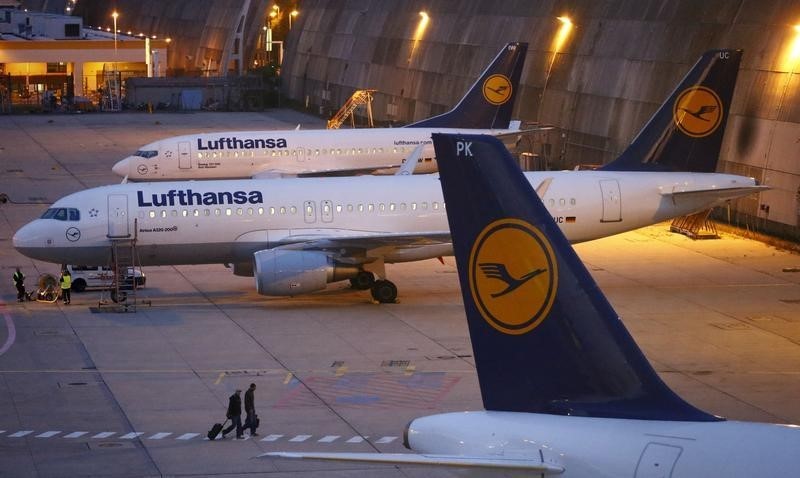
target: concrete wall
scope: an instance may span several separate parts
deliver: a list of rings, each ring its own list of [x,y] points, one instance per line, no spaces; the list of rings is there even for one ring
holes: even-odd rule
[[[773,189],[754,198],[738,201],[734,210],[754,228],[771,227],[773,231],[799,238],[800,210],[800,63],[795,69],[785,60],[797,33],[791,26],[800,22],[800,2],[773,0],[540,0],[495,0],[491,2],[463,0],[435,0],[394,2],[379,0],[306,0],[288,38],[283,72],[286,94],[326,115],[334,112],[356,88],[378,88],[373,111],[378,121],[405,123],[445,111],[455,103],[501,46],[508,41],[527,41],[530,45],[516,116],[523,120],[557,124],[563,130],[538,138],[547,146],[537,145],[555,167],[607,162],[621,152],[704,50],[712,48],[742,48],[745,52],[725,142],[720,170],[755,176]],[[568,14],[577,26],[560,52],[554,58],[551,44],[560,24],[555,17]],[[415,46],[413,38],[421,9],[430,14],[430,26]]]

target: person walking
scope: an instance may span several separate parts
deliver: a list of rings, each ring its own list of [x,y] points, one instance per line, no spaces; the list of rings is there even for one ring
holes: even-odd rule
[[[226,417],[231,420],[231,425],[222,431],[222,437],[225,438],[225,435],[236,428],[236,439],[244,439],[241,418],[242,407],[241,400],[241,390],[237,389],[229,398],[229,402]]]
[[[62,295],[62,299],[65,305],[70,304],[71,300],[71,293],[70,295],[71,287],[71,274],[68,269],[63,269],[61,275],[60,280]]]
[[[25,276],[21,271],[19,267],[16,267],[16,270],[12,277],[15,286],[17,290],[17,298],[18,302],[22,302],[25,300],[26,294],[24,283]]]
[[[259,436],[256,431],[258,424],[257,416],[255,412],[254,403],[254,392],[256,388],[256,384],[251,383],[248,389],[245,393],[245,400],[244,398],[246,416],[244,426],[244,428],[250,428],[250,436]]]

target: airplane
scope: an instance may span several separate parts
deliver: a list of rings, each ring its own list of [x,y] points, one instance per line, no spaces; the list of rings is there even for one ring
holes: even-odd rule
[[[270,296],[292,296],[323,290],[328,283],[349,280],[353,288],[371,291],[372,298],[381,303],[395,303],[398,287],[387,278],[385,264],[421,260],[453,255],[438,175],[399,175],[284,179],[132,183],[105,186],[74,193],[57,201],[42,216],[19,229],[13,237],[14,248],[30,258],[57,263],[109,265],[112,239],[135,237],[140,266],[229,263],[235,275],[254,276],[258,293]],[[581,242],[612,235],[706,209],[730,199],[765,190],[753,178],[709,172],[679,172],[688,155],[713,171],[719,154],[721,131],[701,137],[685,135],[673,117],[673,101],[689,89],[704,88],[718,93],[723,114],[727,112],[742,52],[723,50],[706,53],[631,146],[645,150],[649,140],[656,155],[635,157],[626,151],[604,171],[544,171],[524,173],[571,242]],[[636,171],[614,171],[616,161]]]
[[[248,131],[204,133],[172,137],[145,145],[132,155],[116,163],[112,168],[115,173],[131,181],[202,179],[272,178],[303,176],[347,175],[362,173],[385,173],[399,167],[418,144],[430,144],[430,132],[477,132],[496,135],[516,135],[520,133],[519,122],[511,122],[511,116],[528,47],[527,43],[516,42],[506,44],[454,108],[448,112],[399,128],[374,128],[357,130],[304,130]],[[436,171],[435,159],[429,146],[415,169],[416,174]]]
[[[413,419],[404,430],[404,445],[415,453],[406,454],[305,452],[268,452],[259,457],[448,466],[567,477],[794,477],[800,467],[800,426],[731,421],[702,411],[683,400],[660,379],[528,181],[500,142],[487,136],[434,134],[433,141],[439,164],[444,199],[450,206],[447,213],[484,410],[440,414]],[[517,286],[512,292],[502,293],[511,283]],[[500,277],[492,272],[501,268],[507,272]]]

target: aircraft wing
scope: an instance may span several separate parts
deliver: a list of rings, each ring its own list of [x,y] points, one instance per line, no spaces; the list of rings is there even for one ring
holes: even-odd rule
[[[449,231],[431,231],[429,232],[407,233],[377,233],[362,235],[345,235],[333,237],[328,233],[295,235],[287,237],[282,240],[287,243],[276,247],[285,250],[312,250],[332,252],[341,257],[356,255],[356,251],[374,251],[384,248],[394,249],[399,248],[416,247],[428,245],[447,244],[451,242]]]
[[[683,199],[692,200],[719,201],[723,201],[740,197],[772,189],[768,186],[758,185],[723,188],[681,189],[661,192],[663,196],[667,196],[672,198],[673,202],[677,202]]]
[[[559,466],[544,463],[537,460],[514,459],[493,457],[483,457],[411,454],[399,453],[390,454],[380,453],[323,453],[305,452],[301,453],[289,452],[267,452],[257,457],[303,459],[371,463],[422,465],[451,466],[458,467],[499,469],[532,471],[544,475],[556,475],[564,473],[564,468]]]

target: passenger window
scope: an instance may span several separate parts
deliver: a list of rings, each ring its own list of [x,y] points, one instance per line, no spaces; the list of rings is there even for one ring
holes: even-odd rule
[[[336,207],[336,211],[337,213],[341,213],[343,210],[343,206],[340,204],[339,203]]]
[[[194,217],[198,217],[199,215],[199,210],[195,209],[193,211],[193,215]]]
[[[219,216],[221,215],[221,211],[218,207],[216,210],[215,208],[215,216]]]
[[[240,216],[243,214],[243,209],[241,208],[237,208],[236,213],[239,217]]]
[[[347,207],[347,211],[349,212],[353,212],[353,208],[354,209],[352,204],[348,204]]]
[[[253,215],[253,210],[252,208],[248,208],[247,210],[247,214],[251,216]]]
[[[395,209],[396,207],[394,203],[390,203],[389,208],[390,211],[395,211]]]
[[[176,211],[178,210],[172,210],[171,212],[171,216],[176,217],[177,217],[178,212]]]
[[[206,216],[210,216],[211,211],[208,209],[204,209],[204,215]]]
[[[379,205],[379,210],[380,212],[384,212],[385,210],[385,204],[381,203]]]
[[[225,213],[226,216],[231,216],[232,214],[232,209],[230,208],[226,208]]]
[[[439,205],[438,202],[433,202],[432,204],[432,208],[433,210],[437,210],[439,209]]]
[[[269,209],[269,213],[270,215],[274,215],[275,213],[276,212],[274,207],[270,207]]]
[[[424,210],[427,210],[427,202],[422,202],[421,204],[421,208]]]
[[[561,198],[559,201],[559,205],[562,206],[564,206],[566,202],[564,198]]]
[[[290,208],[290,212],[291,214],[295,214],[297,212],[297,208],[295,206],[291,206]]]
[[[167,217],[167,212],[166,210],[162,210],[160,215],[162,219]]]
[[[551,198],[551,199],[548,200],[548,203],[551,207],[555,205],[555,200]]]
[[[282,215],[286,214],[286,208],[284,207],[280,207],[280,214]]]
[[[187,217],[188,215],[188,210],[185,209],[181,211],[181,213],[183,217]]]
[[[150,212],[149,210],[148,216],[151,218],[155,218],[156,216],[156,212],[151,210]]]
[[[262,207],[260,207],[257,209],[258,215],[263,215],[264,213],[264,208]]]
[[[575,198],[571,198],[570,200],[570,204],[571,206],[575,206],[576,204],[576,200]]]
[[[364,210],[364,205],[362,204],[358,204],[358,212],[363,212]]]
[[[406,211],[407,207],[405,203],[401,203],[400,206],[400,210],[402,211]]]
[[[415,202],[411,204],[411,209],[412,211],[416,211],[417,209],[417,202],[416,204]]]
[[[373,212],[374,210],[374,206],[371,202],[369,205],[368,203],[368,212]]]

